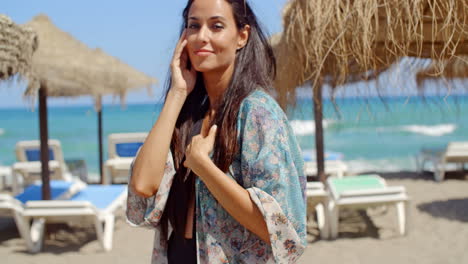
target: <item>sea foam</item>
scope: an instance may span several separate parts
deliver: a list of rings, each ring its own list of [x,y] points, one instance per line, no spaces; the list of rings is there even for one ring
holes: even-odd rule
[[[424,135],[429,136],[437,137],[452,133],[456,130],[457,126],[453,124],[441,124],[439,125],[428,126],[422,125],[413,125],[403,126],[402,125],[401,130],[405,131]]]
[[[315,133],[315,121],[313,120],[291,120],[290,123],[292,127],[295,134],[299,136],[311,135]],[[333,121],[327,120],[323,120],[322,124],[324,129],[328,127],[332,122]]]

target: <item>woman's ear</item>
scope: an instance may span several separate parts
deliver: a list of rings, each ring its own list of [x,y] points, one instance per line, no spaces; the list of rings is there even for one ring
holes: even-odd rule
[[[237,50],[241,49],[242,48],[246,45],[249,38],[250,32],[250,26],[248,25],[246,25],[242,28],[244,29],[239,30],[239,39],[237,45]]]

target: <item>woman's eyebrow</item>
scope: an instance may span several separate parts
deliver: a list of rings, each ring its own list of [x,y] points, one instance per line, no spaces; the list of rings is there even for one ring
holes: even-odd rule
[[[213,16],[208,19],[210,20],[218,20],[216,19],[220,20],[225,21],[227,20],[222,16]],[[200,20],[199,18],[195,16],[192,16],[187,19],[192,20],[196,20],[196,21]]]

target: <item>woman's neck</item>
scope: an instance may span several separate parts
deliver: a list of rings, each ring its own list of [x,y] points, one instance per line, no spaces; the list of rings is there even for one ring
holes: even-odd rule
[[[233,74],[234,66],[233,64],[227,68],[221,71],[215,71],[203,73],[204,83],[209,98],[210,104],[210,110],[216,110],[218,106],[221,102],[223,95],[228,86]]]

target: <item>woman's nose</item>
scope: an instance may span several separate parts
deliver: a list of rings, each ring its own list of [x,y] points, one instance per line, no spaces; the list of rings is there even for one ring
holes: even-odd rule
[[[209,37],[209,33],[210,33],[207,27],[206,26],[202,26],[197,33],[197,40],[204,43],[208,42]]]

